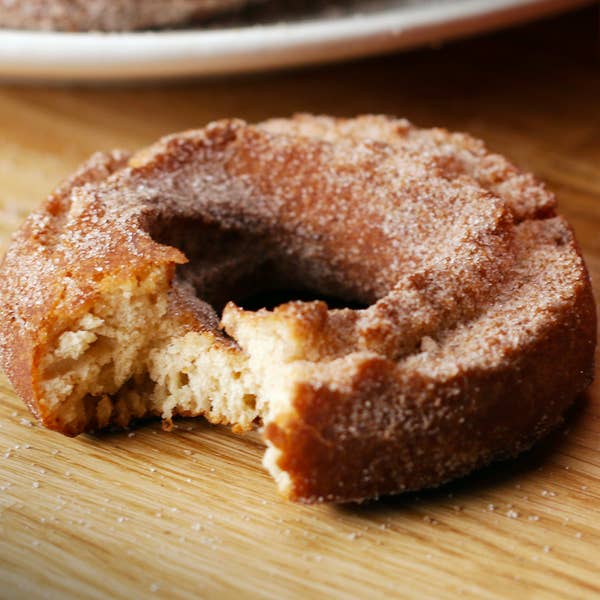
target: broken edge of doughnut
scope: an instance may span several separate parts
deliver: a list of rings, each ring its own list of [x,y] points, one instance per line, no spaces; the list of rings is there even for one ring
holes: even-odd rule
[[[188,318],[191,307],[181,304],[167,316],[167,308],[181,302],[171,284],[173,265],[164,265],[121,281],[112,276],[101,282],[99,293],[85,311],[54,324],[52,335],[39,348],[37,409],[44,425],[71,435],[112,426],[126,427],[136,419],[157,415],[169,423],[174,416],[205,416],[211,423],[231,425],[237,431],[249,430],[255,424],[281,423],[293,418],[293,399],[298,392],[298,385],[306,378],[302,338],[295,329],[298,324],[292,304],[270,311],[249,312],[229,302],[224,311],[222,325],[227,335],[219,336],[213,332],[195,329]],[[278,466],[279,450],[268,441],[264,464],[277,481],[280,492],[289,498],[293,493],[289,475]],[[316,302],[300,308],[303,312],[326,313],[325,303]]]

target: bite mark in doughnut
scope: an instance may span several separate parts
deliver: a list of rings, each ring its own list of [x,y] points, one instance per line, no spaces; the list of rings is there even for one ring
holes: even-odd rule
[[[96,155],[33,214],[16,235],[0,269],[0,358],[16,390],[46,426],[70,435],[153,416],[199,415],[242,431],[260,424],[268,447],[264,461],[283,494],[296,501],[351,501],[437,485],[496,459],[518,454],[559,423],[566,407],[591,382],[596,334],[595,308],[586,269],[567,222],[555,214],[555,198],[538,182],[467,135],[415,128],[406,121],[374,116],[345,120],[301,115],[251,126],[233,119],[172,136],[137,154]],[[270,309],[242,309],[245,297],[287,289],[340,299],[363,308],[331,308],[323,301],[291,301]]]

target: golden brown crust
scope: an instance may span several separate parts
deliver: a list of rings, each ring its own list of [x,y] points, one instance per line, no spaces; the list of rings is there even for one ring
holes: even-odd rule
[[[123,156],[96,157],[70,182],[60,188],[17,234],[0,269],[0,359],[17,391],[47,426],[61,429],[41,408],[40,361],[70,320],[79,317],[104,290],[163,265],[169,280],[177,267],[168,313],[183,331],[209,331],[223,347],[238,348],[220,327],[215,311],[258,281],[264,290],[283,288],[304,289],[366,305],[363,310],[329,309],[323,302],[290,302],[271,311],[245,312],[228,306],[223,319],[227,333],[234,334],[236,320],[285,323],[292,338],[296,378],[289,407],[267,423],[264,436],[278,452],[275,464],[291,478],[287,494],[295,500],[357,500],[441,483],[497,458],[521,452],[558,423],[566,407],[591,382],[596,334],[595,310],[588,274],[568,224],[554,213],[555,199],[540,183],[466,135],[414,128],[409,122],[370,116],[347,120],[300,115],[290,120],[274,120],[252,127],[241,121],[225,121],[166,138],[128,160]]]

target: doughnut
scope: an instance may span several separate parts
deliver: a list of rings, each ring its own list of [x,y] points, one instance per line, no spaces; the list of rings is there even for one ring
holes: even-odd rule
[[[198,20],[244,6],[248,0],[0,0],[0,28],[69,31],[123,31],[157,27],[175,26],[194,20]]]
[[[403,120],[371,115],[348,119],[301,115],[250,125],[240,120],[226,120],[167,137],[138,153],[97,154],[49,197],[15,234],[0,268],[0,362],[17,392],[44,426],[71,436],[108,427],[127,427],[140,419],[160,416],[168,427],[174,416],[201,416],[240,432],[259,427],[266,444],[264,463],[284,497],[297,501],[356,501],[439,485],[498,459],[516,456],[560,423],[566,409],[591,382],[596,340],[596,314],[589,276],[569,224],[555,212],[555,198],[542,184],[468,135],[437,129],[420,129]]]

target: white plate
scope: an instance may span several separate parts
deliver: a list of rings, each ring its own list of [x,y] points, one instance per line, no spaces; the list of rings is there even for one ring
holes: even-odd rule
[[[356,1],[345,7],[293,17],[284,15],[250,24],[234,23],[218,27],[152,32],[118,33],[61,33],[0,30],[0,77],[15,80],[95,81],[128,80],[240,73],[345,59],[440,42],[461,36],[484,31],[591,3],[590,0],[383,0]]]

